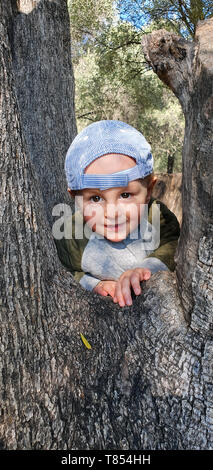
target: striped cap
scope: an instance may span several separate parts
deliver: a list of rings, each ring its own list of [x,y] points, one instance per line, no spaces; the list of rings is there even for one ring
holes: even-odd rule
[[[98,188],[102,190],[114,187],[128,186],[128,182],[136,179],[143,178],[152,173],[153,169],[153,159],[150,146],[142,134],[131,126],[121,121],[113,120],[103,120],[91,124],[85,128],[76,136],[68,150],[65,161],[65,169],[68,186],[70,189],[77,190],[88,188]],[[104,155],[113,153],[126,155],[135,159],[136,163],[134,167],[123,171],[101,175],[102,174],[85,174],[85,169],[91,162]]]

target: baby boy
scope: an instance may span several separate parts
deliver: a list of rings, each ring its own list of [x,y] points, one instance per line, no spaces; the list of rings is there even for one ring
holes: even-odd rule
[[[120,121],[106,120],[93,123],[81,131],[71,144],[66,157],[65,168],[69,193],[76,198],[79,210],[73,217],[73,235],[71,239],[56,240],[59,258],[65,267],[69,270],[85,289],[93,291],[103,296],[110,295],[121,307],[132,304],[131,289],[138,296],[141,292],[141,281],[149,279],[152,274],[160,270],[175,270],[174,256],[180,231],[178,222],[175,216],[163,203],[152,198],[152,191],[156,181],[153,171],[153,159],[150,146],[142,134],[131,126]],[[75,237],[75,226],[81,218],[90,231],[89,239],[84,236],[80,239]],[[159,226],[152,226],[153,213],[157,203],[160,207],[159,218]],[[154,244],[149,244],[151,236]],[[160,239],[156,247],[156,238]],[[159,238],[157,232],[156,227],[159,228]]]

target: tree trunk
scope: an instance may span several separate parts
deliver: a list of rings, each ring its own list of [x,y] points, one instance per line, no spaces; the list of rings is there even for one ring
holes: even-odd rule
[[[143,48],[146,60],[150,64],[161,80],[171,88],[181,103],[185,117],[185,137],[184,141],[182,171],[183,176],[182,187],[182,196],[183,218],[182,227],[177,254],[177,270],[178,286],[184,309],[188,319],[192,318],[193,328],[199,329],[202,322],[202,328],[208,332],[213,329],[212,312],[212,245],[213,227],[212,223],[213,211],[213,185],[212,181],[213,169],[212,149],[213,117],[213,101],[212,90],[213,68],[213,18],[199,23],[194,42],[188,42],[175,35],[162,30],[143,37]]]
[[[182,203],[181,199],[182,185],[182,173],[175,173],[171,175],[167,173],[155,173],[156,178],[157,176],[157,181],[155,185],[152,193],[153,197],[161,200],[176,216],[180,224],[182,224]]]
[[[70,204],[70,198],[67,191],[64,168],[64,157],[76,133],[76,127],[74,109],[74,83],[71,59],[70,28],[66,0],[59,1],[21,0],[18,3],[16,13],[13,17],[10,25],[12,58],[15,83],[23,130],[30,156],[34,164],[39,178],[48,220],[52,225],[52,208],[59,203],[65,203]]]
[[[172,155],[168,155],[167,166],[167,172],[168,174],[172,174],[173,172],[174,162],[175,156],[174,154]]]
[[[120,308],[111,301],[84,290],[60,264],[46,214],[35,166],[29,157],[29,146],[25,139],[25,119],[19,116],[21,108],[17,103],[16,90],[11,57],[11,24],[8,38],[8,13],[13,14],[6,1],[0,3],[0,148],[1,152],[0,171],[2,192],[1,197],[0,231],[1,267],[0,284],[1,288],[0,333],[1,340],[0,359],[0,401],[1,405],[0,422],[0,448],[16,449],[213,449],[213,417],[211,367],[213,352],[212,338],[200,323],[200,331],[194,331],[186,322],[177,290],[175,273],[159,272],[143,285],[143,294],[134,300],[133,306]],[[82,332],[93,348],[87,349],[80,338]],[[200,287],[196,302],[202,302],[202,292]],[[49,3],[44,0],[40,9]],[[206,255],[204,249],[202,255],[205,261]],[[205,263],[200,268],[205,270]]]

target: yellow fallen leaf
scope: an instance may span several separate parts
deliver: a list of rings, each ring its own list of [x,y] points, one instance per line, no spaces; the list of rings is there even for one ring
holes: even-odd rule
[[[87,348],[90,349],[92,348],[90,344],[84,336],[80,333],[80,334],[82,341]]]

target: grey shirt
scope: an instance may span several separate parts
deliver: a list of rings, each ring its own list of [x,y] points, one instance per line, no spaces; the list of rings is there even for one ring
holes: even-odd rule
[[[157,247],[158,240],[155,228],[148,221],[148,224],[140,230],[137,229],[129,234],[128,237],[120,242],[113,242],[102,237],[101,238],[94,232],[92,233],[83,253],[81,264],[82,269],[86,274],[81,278],[80,283],[86,290],[91,290],[102,280],[118,280],[122,273],[129,269],[132,269],[142,267],[150,269],[152,274],[160,270],[170,270],[162,261],[155,257],[151,257],[147,258]]]

